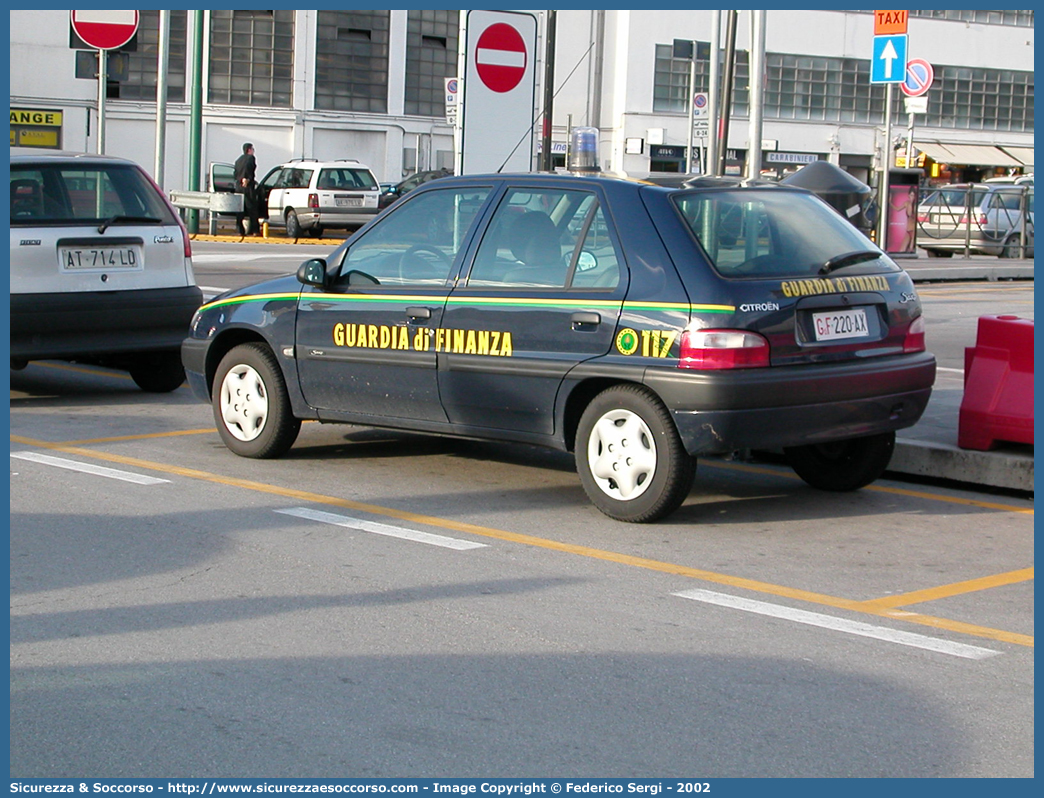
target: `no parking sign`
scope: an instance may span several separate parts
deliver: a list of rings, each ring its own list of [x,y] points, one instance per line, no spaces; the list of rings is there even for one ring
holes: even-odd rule
[[[932,85],[934,78],[934,70],[931,64],[923,59],[910,59],[907,64],[905,81],[901,85],[902,90],[907,96],[917,97],[926,93]]]
[[[532,169],[534,130],[537,23],[534,15],[521,12],[474,10],[466,13],[465,34],[461,38],[464,49],[464,74],[460,89],[460,162],[458,174],[489,172],[526,172]]]

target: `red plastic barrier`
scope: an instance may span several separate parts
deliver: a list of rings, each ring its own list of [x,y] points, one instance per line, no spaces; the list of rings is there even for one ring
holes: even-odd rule
[[[1000,441],[1033,444],[1033,381],[1034,373],[1033,350],[1034,321],[1010,315],[979,317],[976,346],[965,349],[965,388],[959,415],[958,447],[966,449],[990,450]]]

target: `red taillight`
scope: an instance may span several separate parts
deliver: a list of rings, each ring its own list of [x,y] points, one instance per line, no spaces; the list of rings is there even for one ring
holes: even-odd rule
[[[190,237],[186,226],[179,212],[170,201],[167,196],[149,173],[139,166],[138,170],[148,181],[155,189],[176,219],[181,229],[184,247],[184,257],[188,258],[192,257]]]
[[[314,209],[318,209],[319,205],[318,194],[314,193],[308,194],[308,207]]]
[[[679,368],[703,370],[720,369],[753,368],[769,366],[769,357],[770,349],[768,341],[761,335],[750,331],[723,329],[707,329],[696,331],[684,331],[682,335]]]
[[[925,351],[926,347],[925,342],[925,330],[926,328],[924,316],[919,316],[910,324],[903,343],[903,351],[909,353]]]

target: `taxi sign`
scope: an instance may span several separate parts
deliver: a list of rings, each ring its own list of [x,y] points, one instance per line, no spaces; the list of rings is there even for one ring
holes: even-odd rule
[[[908,16],[909,11],[874,11],[874,36],[888,35],[907,34]]]

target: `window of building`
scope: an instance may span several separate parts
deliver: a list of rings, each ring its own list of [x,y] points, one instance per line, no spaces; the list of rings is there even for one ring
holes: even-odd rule
[[[766,53],[765,114],[766,118],[867,123],[878,123],[884,119],[884,93],[878,90],[870,83],[870,60]]]
[[[936,65],[934,82],[929,94],[927,124],[935,127],[965,129],[980,129],[1029,132],[1034,130],[1034,76],[1032,72],[940,65]]]
[[[139,25],[136,35],[136,51],[128,52],[129,62],[127,79],[119,83],[119,99],[144,100],[155,101],[158,70],[159,10],[141,10],[139,20]],[[187,10],[175,10],[170,12],[170,37],[168,54],[167,97],[168,102],[184,102],[186,81],[187,25]]]
[[[315,103],[316,109],[386,113],[388,105],[388,64],[390,12],[386,10],[319,10],[317,20]]]
[[[210,51],[209,102],[251,106],[291,107],[292,90],[294,43],[294,12],[290,10],[261,11],[247,10],[215,10],[210,12]]]
[[[407,37],[407,50],[405,72],[405,113],[426,116],[445,116],[445,93],[444,78],[456,76],[459,28],[459,10],[410,10],[408,14]]]
[[[1034,27],[1034,10],[974,10],[962,9],[960,10],[913,10],[908,12],[910,16],[981,23],[1023,27]]]
[[[674,112],[687,114],[689,109],[689,81],[690,59],[673,57],[673,44],[657,44],[656,49],[653,100],[653,112]],[[733,114],[744,115],[749,112],[749,52],[737,49],[736,54],[733,85]],[[697,42],[696,83],[693,93],[710,91],[710,60],[704,53],[709,53],[709,43]]]

